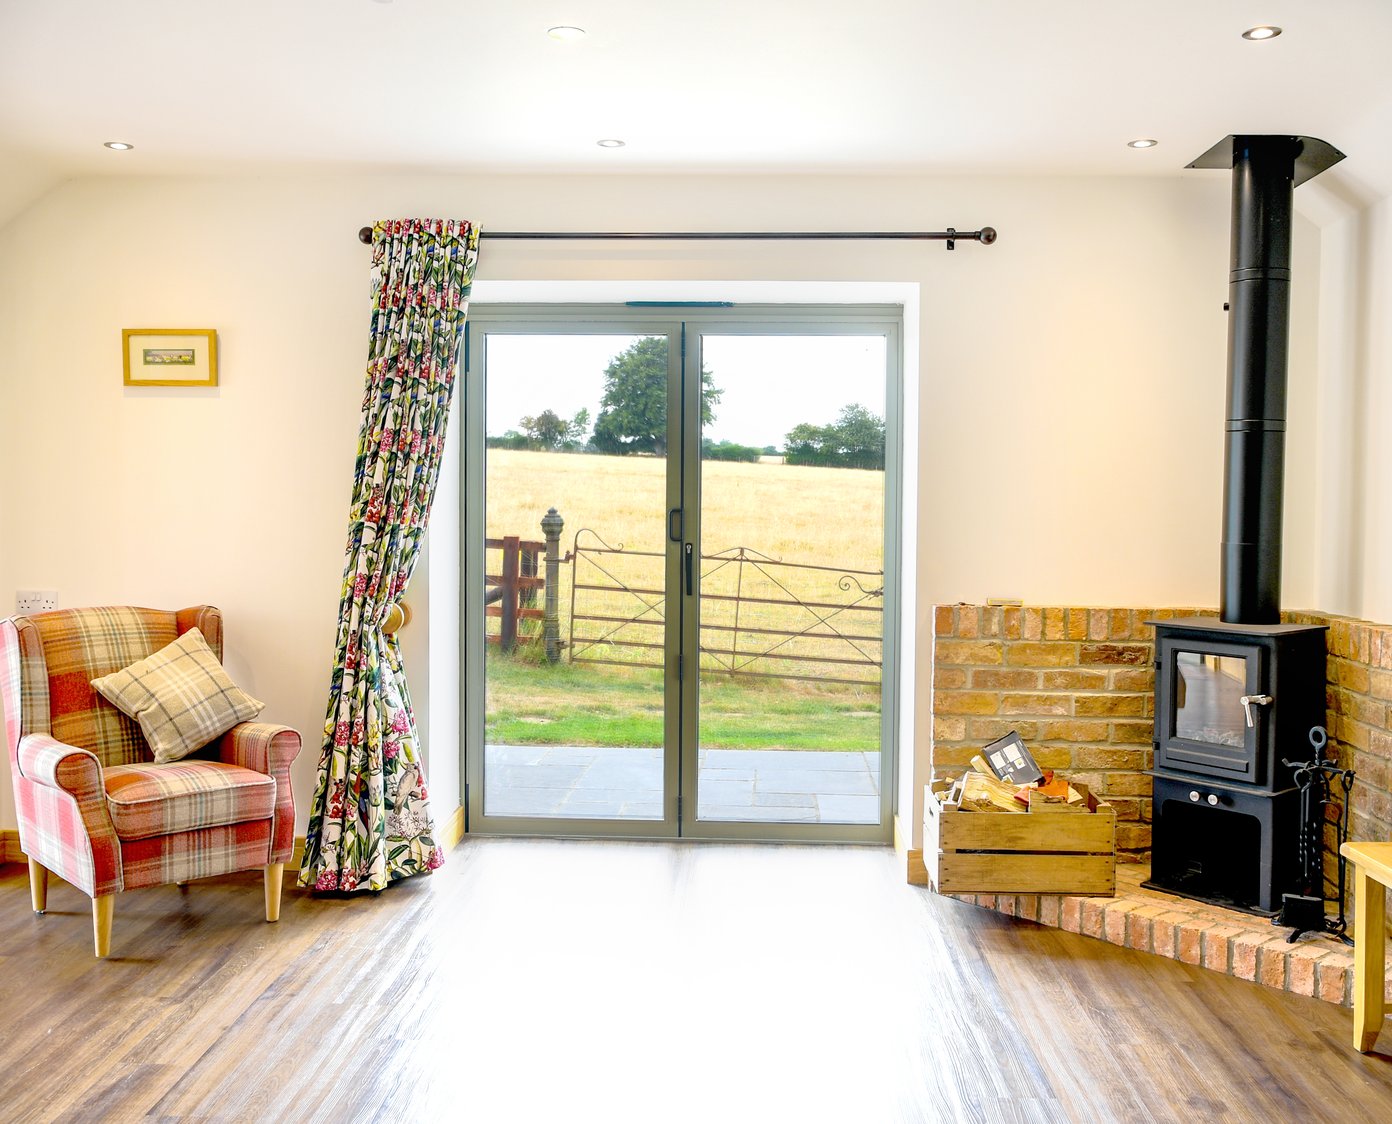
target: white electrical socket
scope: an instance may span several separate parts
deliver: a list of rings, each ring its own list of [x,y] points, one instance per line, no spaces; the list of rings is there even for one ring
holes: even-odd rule
[[[24,614],[55,610],[58,606],[58,595],[56,590],[18,590],[16,596],[16,612]]]

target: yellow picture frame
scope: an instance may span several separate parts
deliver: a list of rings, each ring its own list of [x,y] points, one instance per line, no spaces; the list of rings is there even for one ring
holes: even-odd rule
[[[141,329],[122,329],[124,385],[134,387],[218,387],[217,334],[215,329]]]

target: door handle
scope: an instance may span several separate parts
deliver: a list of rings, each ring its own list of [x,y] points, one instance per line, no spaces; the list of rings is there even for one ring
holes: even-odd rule
[[[1240,701],[1245,713],[1246,724],[1249,729],[1255,726],[1252,710],[1252,705],[1269,705],[1274,701],[1273,696],[1266,694],[1258,694],[1241,696]]]
[[[685,579],[685,592],[688,597],[693,596],[694,547],[693,543],[686,543],[684,547]]]
[[[681,541],[684,529],[684,513],[681,507],[669,509],[668,516],[668,528],[669,540],[673,542]]]

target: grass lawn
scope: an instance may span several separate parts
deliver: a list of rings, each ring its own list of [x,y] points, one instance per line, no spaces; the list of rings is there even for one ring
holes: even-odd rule
[[[485,739],[492,745],[660,746],[663,742],[663,693],[661,673],[655,670],[535,663],[522,658],[507,658],[488,652]],[[702,681],[700,741],[703,748],[874,751],[880,747],[880,701],[878,688],[780,682],[772,684],[734,681],[712,673]]]

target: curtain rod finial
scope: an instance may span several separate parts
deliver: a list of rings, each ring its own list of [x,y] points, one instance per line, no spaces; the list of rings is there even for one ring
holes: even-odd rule
[[[992,227],[987,226],[982,228],[980,232],[980,242],[984,245],[992,245],[997,239],[997,231]]]
[[[365,226],[359,229],[358,236],[360,241],[365,244],[372,245],[373,228],[370,226]]]

